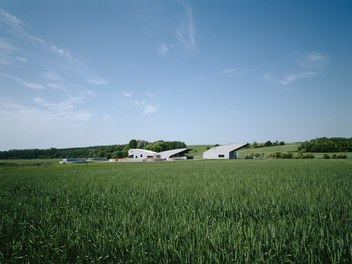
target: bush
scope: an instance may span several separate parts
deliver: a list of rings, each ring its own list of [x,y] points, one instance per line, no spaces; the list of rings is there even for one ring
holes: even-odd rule
[[[330,155],[326,154],[324,154],[323,157],[323,159],[330,159]]]
[[[308,153],[295,153],[293,157],[295,159],[313,159],[315,158],[314,154]]]
[[[330,157],[333,159],[346,159],[347,157],[347,155],[345,154],[340,153],[342,154],[334,154]]]
[[[293,154],[290,152],[275,152],[274,153],[270,153],[266,156],[269,158],[282,159],[291,159],[293,158]]]

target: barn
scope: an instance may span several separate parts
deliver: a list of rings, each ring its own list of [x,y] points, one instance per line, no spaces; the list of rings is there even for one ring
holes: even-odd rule
[[[203,155],[203,159],[234,159],[238,158],[238,155],[237,150],[238,150],[250,144],[246,143],[233,143],[235,144],[230,144],[218,146],[210,149],[204,152]]]
[[[159,152],[158,153],[153,151],[142,149],[130,149],[128,152],[128,157],[129,159],[133,159],[136,161],[142,161],[146,159],[168,160],[185,159],[187,159],[187,156],[185,156],[191,149],[186,148],[182,148],[180,149],[176,149]]]
[[[187,159],[187,158],[186,154],[192,149],[186,148],[180,148],[182,149],[177,149],[169,150],[157,153],[156,155],[156,159],[157,158],[168,160],[176,160]]]
[[[141,160],[149,158],[154,158],[157,153],[153,151],[142,149],[130,149],[128,152],[128,157],[132,159],[137,159]]]

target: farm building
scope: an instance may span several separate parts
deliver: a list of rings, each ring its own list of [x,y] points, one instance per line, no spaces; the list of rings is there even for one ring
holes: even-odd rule
[[[137,159],[141,160],[149,158],[155,158],[155,154],[157,154],[156,152],[148,150],[142,149],[130,149],[128,152],[128,157],[130,158]]]
[[[157,153],[155,157],[158,158],[168,160],[176,160],[187,159],[187,158],[186,154],[192,149],[184,148],[180,148],[182,149],[177,149],[169,150]]]
[[[178,159],[187,159],[187,156],[184,155],[190,151],[190,149],[186,148],[180,148],[182,149],[177,149],[169,150],[161,152],[158,153],[153,151],[142,149],[131,149],[128,151],[129,157],[128,155],[129,159],[132,159],[141,161],[147,159],[167,160]]]
[[[234,159],[238,158],[238,154],[236,151],[248,145],[248,143],[234,143],[236,144],[231,144],[219,146],[212,148],[208,150],[203,153],[203,158],[206,159]]]

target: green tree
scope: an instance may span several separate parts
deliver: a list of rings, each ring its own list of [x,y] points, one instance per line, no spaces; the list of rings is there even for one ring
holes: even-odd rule
[[[128,145],[129,147],[129,149],[133,149],[137,148],[137,145],[138,143],[136,139],[131,139],[133,140],[130,140]]]

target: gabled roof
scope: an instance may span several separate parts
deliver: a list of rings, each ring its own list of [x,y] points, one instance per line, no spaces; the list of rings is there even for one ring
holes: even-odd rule
[[[225,153],[235,151],[248,145],[248,143],[233,143],[235,144],[230,144],[218,146],[210,149],[204,152],[204,153],[209,152],[207,153],[216,152],[223,152]]]

